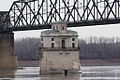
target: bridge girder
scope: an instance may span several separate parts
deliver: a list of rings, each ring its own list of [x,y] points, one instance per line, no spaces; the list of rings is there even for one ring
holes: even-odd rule
[[[10,9],[1,22],[0,31],[12,31],[29,30],[43,29],[47,29],[51,27],[52,22],[59,21],[66,21],[66,22],[68,25],[68,27],[86,26],[95,25],[108,24],[112,24],[119,23],[120,21],[120,1],[118,0],[26,0],[22,1],[14,1]]]

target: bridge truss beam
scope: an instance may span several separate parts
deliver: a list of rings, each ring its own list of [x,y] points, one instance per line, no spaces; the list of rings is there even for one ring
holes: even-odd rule
[[[112,24],[119,23],[120,21],[120,1],[118,0],[30,0],[22,0],[20,1],[14,1],[9,11],[4,17],[5,17],[4,20],[2,20],[0,28],[0,31],[13,31],[30,30],[42,29],[46,29],[50,28],[51,24],[56,21],[66,21],[69,27],[86,26],[95,25],[108,24]]]

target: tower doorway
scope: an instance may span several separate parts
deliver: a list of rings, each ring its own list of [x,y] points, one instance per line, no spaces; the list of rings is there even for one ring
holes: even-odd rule
[[[62,49],[66,48],[65,47],[65,40],[63,40],[61,41]]]

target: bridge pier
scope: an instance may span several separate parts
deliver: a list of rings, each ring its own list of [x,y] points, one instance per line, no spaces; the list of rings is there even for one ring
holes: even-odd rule
[[[3,74],[4,73],[5,75],[5,72],[10,71],[8,72],[13,71],[16,69],[16,56],[14,52],[14,33],[10,32],[4,32],[0,33],[0,77],[2,73]]]

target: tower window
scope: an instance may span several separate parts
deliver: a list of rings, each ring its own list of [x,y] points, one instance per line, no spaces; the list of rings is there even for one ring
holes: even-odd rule
[[[72,43],[72,48],[75,48],[75,43]]]
[[[43,47],[43,43],[41,43],[41,47]]]
[[[51,38],[51,41],[54,41],[54,38]]]
[[[58,27],[56,27],[56,30],[58,30]]]
[[[72,38],[72,41],[75,41],[75,38]]]
[[[64,30],[64,27],[62,27],[62,30]]]
[[[53,44],[52,42],[51,47],[54,48],[54,43]]]
[[[55,27],[53,25],[53,30],[55,30]]]
[[[62,40],[61,43],[63,50],[65,47],[65,40]]]
[[[41,41],[43,41],[43,38],[41,38]]]

